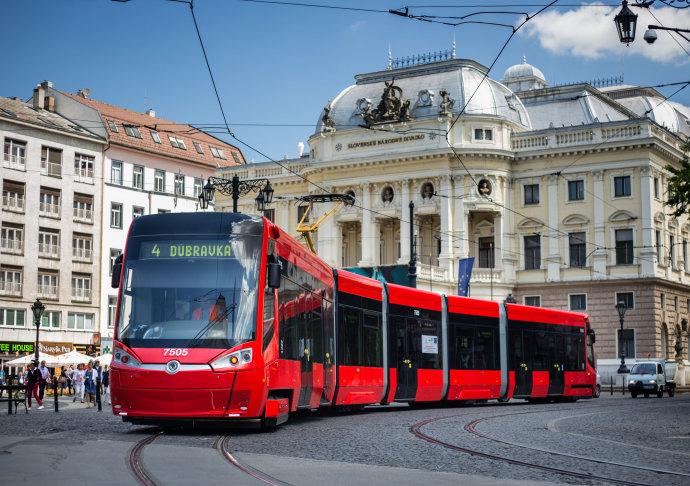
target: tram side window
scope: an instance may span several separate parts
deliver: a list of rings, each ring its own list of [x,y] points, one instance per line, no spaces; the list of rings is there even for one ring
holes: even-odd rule
[[[585,364],[583,358],[583,336],[572,334],[564,334],[566,352],[565,369],[567,371],[583,371],[585,368]]]
[[[549,371],[550,351],[551,346],[549,341],[552,336],[546,332],[536,331],[526,331],[523,336],[524,337],[523,342],[528,352],[532,357],[530,370],[535,371]]]
[[[341,310],[340,328],[340,332],[342,347],[342,365],[356,365],[360,364],[359,353],[359,343],[360,339],[359,335],[360,329],[361,312],[360,310],[344,306],[340,306]]]
[[[265,351],[273,338],[274,332],[274,318],[275,306],[274,289],[267,289],[264,295],[263,339],[263,350]]]
[[[477,327],[475,330],[475,346],[474,353],[475,369],[496,369],[495,356],[494,329]]]
[[[523,331],[519,329],[511,328],[509,332],[510,341],[509,366],[511,370],[516,371],[520,368],[521,364],[530,364],[523,343]]]
[[[378,367],[382,366],[382,330],[379,316],[373,313],[363,312],[362,345],[361,349],[362,353],[361,365],[364,366]]]
[[[499,353],[498,329],[485,324],[484,322],[478,323],[474,316],[456,315],[451,320],[449,326],[449,336],[452,346],[450,350],[450,369],[480,369],[495,370],[500,368],[498,361]]]
[[[454,369],[462,369],[460,370],[474,369],[473,351],[474,347],[474,330],[471,328],[463,328],[465,329],[456,328],[454,339],[454,363],[451,363],[450,367]]]

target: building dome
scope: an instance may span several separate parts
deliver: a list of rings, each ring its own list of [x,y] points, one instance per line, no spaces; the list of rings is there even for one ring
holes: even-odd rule
[[[524,55],[522,63],[511,66],[504,73],[502,82],[507,86],[514,91],[522,91],[545,88],[548,84],[542,71],[527,62]]]
[[[483,81],[487,68],[476,62],[464,59],[450,59],[443,61],[385,70],[356,76],[356,84],[345,89],[330,102],[329,124],[337,130],[359,127],[363,123],[362,112],[368,108],[375,109],[380,101],[387,83],[394,79],[394,84],[402,90],[400,97],[403,101],[409,100],[409,110],[412,120],[427,118],[437,118],[444,109],[443,105],[445,96],[445,113],[457,116],[468,101],[462,116],[492,116],[513,122],[523,128],[531,128],[528,114],[521,100],[509,89],[499,82],[489,78]],[[317,133],[328,129],[324,124],[323,110],[316,127]]]

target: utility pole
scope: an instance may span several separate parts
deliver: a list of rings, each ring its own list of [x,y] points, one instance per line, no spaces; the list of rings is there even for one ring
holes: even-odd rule
[[[416,288],[417,284],[417,275],[416,262],[417,258],[416,253],[416,247],[414,235],[414,202],[410,201],[409,206],[410,250],[410,259],[408,269],[408,277],[411,288]]]

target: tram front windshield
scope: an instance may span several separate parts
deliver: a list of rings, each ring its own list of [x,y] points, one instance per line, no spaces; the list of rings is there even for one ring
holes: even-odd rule
[[[122,343],[130,347],[227,348],[255,339],[256,327],[258,272],[261,260],[261,237],[247,234],[227,237],[134,237],[129,242],[123,278],[117,337]]]

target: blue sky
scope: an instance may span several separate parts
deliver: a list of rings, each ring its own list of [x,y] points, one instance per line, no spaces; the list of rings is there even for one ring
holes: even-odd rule
[[[234,0],[195,0],[195,10],[226,112],[236,134],[274,158],[295,155],[297,141],[307,141],[323,106],[353,81],[354,74],[385,69],[389,43],[395,57],[449,48],[455,32],[458,57],[471,58],[488,65],[509,33],[506,29],[483,26],[450,27],[414,21],[387,14],[244,3]],[[82,87],[89,87],[94,98],[140,111],[153,107],[160,116],[197,125],[222,122],[187,5],[159,0],[132,0],[127,4],[101,0],[3,0],[3,27],[0,32],[4,60],[0,78],[0,96],[29,98],[34,85],[44,79],[52,80],[56,88],[73,92]],[[690,79],[689,56],[660,31],[660,42],[649,47],[640,39],[645,27],[638,27],[640,38],[628,48],[619,45],[613,24],[605,13],[614,9],[575,6],[549,10],[532,21],[510,42],[491,75],[499,81],[505,69],[526,55],[529,62],[540,68],[551,84],[624,74],[626,83],[649,85]],[[304,0],[315,3],[381,9],[400,8],[406,3],[380,0],[360,1]],[[690,12],[655,10],[661,20],[682,28],[690,24]],[[460,14],[478,9],[417,9],[413,12]],[[250,127],[243,123],[305,124],[297,127]],[[673,99],[690,106],[690,87]],[[464,5],[481,2],[437,1],[418,3]],[[248,160],[263,160],[261,156],[242,147]]]

